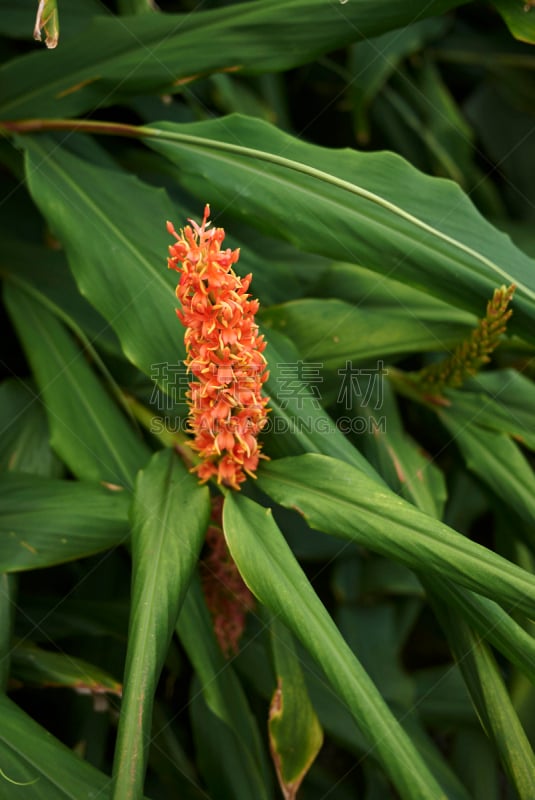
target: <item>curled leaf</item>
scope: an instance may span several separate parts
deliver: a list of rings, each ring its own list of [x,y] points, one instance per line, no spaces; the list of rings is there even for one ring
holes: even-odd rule
[[[39,0],[34,29],[33,34],[33,38],[37,41],[42,41],[42,31],[45,35],[45,44],[48,49],[53,49],[57,46],[59,38],[59,22],[57,6],[57,0]]]

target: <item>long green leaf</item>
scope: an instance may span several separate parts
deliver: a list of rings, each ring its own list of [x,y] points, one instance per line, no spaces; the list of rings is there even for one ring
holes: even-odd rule
[[[130,487],[133,475],[147,460],[149,451],[130,426],[124,416],[101,385],[83,356],[61,324],[49,311],[39,306],[34,299],[13,285],[6,285],[5,290],[6,302],[32,367],[39,390],[35,401],[44,400],[50,426],[52,446],[77,477],[102,480]]]
[[[271,433],[268,446],[269,453],[279,455],[295,455],[305,452],[322,452],[351,464],[368,474],[379,482],[380,478],[368,462],[343,434],[324,410],[318,400],[295,371],[299,356],[291,341],[279,333],[270,332],[265,354],[270,368],[270,376],[265,388],[270,397],[270,412],[267,428]]]
[[[235,3],[220,9],[174,15],[158,14],[100,19],[61,46],[51,59],[44,53],[35,53],[12,61],[0,71],[0,114],[4,119],[25,118],[39,116],[70,116],[101,106],[119,102],[136,95],[180,90],[182,84],[213,71],[227,70],[257,73],[287,69],[306,62],[320,54],[360,39],[402,26],[416,19],[439,14],[460,4],[463,0],[432,0],[425,4],[418,0],[407,0],[401,5],[386,0],[367,0],[344,5],[334,0],[258,0],[257,2]]]
[[[452,436],[452,439],[459,448],[469,469],[490,487],[493,494],[499,498],[527,523],[529,531],[535,518],[535,475],[529,462],[518,447],[507,434],[491,430],[478,424],[477,410],[464,407],[453,400],[451,406],[439,410],[439,417]],[[531,540],[535,543],[535,537]]]
[[[212,621],[203,598],[200,582],[193,579],[184,601],[177,624],[177,633],[198,677],[204,701],[208,710],[208,716],[203,704],[197,710],[202,719],[212,715],[220,724],[217,729],[226,742],[225,753],[229,760],[218,763],[216,776],[231,788],[237,800],[245,800],[253,796],[261,800],[269,800],[270,778],[258,727],[249,707],[244,690],[234,671],[232,664],[224,658],[214,635]],[[215,745],[210,736],[205,744],[208,750]],[[236,773],[231,767],[236,764],[241,765]]]
[[[33,720],[5,695],[0,695],[0,712],[2,719],[0,730],[0,790],[4,798],[24,797],[28,800],[92,800],[97,796],[103,800],[109,800],[109,778],[76,755],[68,748]],[[13,785],[13,780],[26,786]]]
[[[0,571],[17,571],[45,567],[86,556],[118,545],[128,538],[128,512],[129,498],[125,491],[114,491],[92,482],[73,482],[15,473],[5,473],[0,476]]]
[[[1,230],[0,249],[0,272],[5,279],[13,282],[35,298],[38,302],[60,318],[75,335],[82,340],[84,347],[91,348],[92,358],[97,358],[94,346],[117,355],[120,351],[117,339],[110,327],[78,290],[77,286],[70,271],[64,251],[53,250],[43,245],[20,241],[7,226],[5,220]]]
[[[252,224],[291,241],[306,250],[346,261],[350,258],[380,273],[389,275],[481,315],[495,287],[505,283],[516,283],[515,314],[509,329],[533,340],[533,319],[535,315],[535,284],[532,261],[481,216],[460,188],[447,180],[427,177],[395,154],[329,150],[309,144],[256,119],[233,115],[218,120],[188,124],[161,123],[147,130],[146,143],[167,157],[177,168],[172,174],[191,191],[231,209]]]
[[[389,384],[385,380],[383,400],[381,411],[386,413],[387,420],[384,432],[365,435],[363,448],[373,464],[379,463],[390,487],[415,504],[419,509],[441,519],[445,490],[444,483],[441,475],[431,461],[426,460],[415,448],[415,443],[405,434]],[[452,607],[484,637],[529,676],[535,677],[535,640],[496,603],[435,574],[431,581],[426,582],[425,573],[418,574],[429,595],[436,593]],[[359,414],[365,414],[370,410],[365,407],[359,409]]]
[[[116,800],[136,800],[142,793],[152,722],[152,709],[157,683],[180,608],[201,549],[210,512],[209,495],[206,487],[202,488],[170,449],[158,452],[138,475],[132,509],[132,552],[133,564],[132,597],[124,691],[114,763],[112,797]]]
[[[509,28],[512,34],[518,39],[532,44],[535,43],[535,21],[533,13],[533,5],[529,2],[524,3],[513,0],[493,0],[493,4],[501,15]]]
[[[381,382],[375,394],[369,392],[369,386],[363,385],[364,377],[360,376],[359,396],[351,399],[353,407],[352,414],[364,424],[358,441],[364,454],[384,478],[389,487],[423,511],[437,518],[441,518],[447,493],[443,474],[405,430],[390,382],[384,376],[373,374],[369,379],[372,383],[371,389],[377,388],[372,384],[379,379]],[[369,397],[380,399],[380,410],[376,411]],[[375,416],[379,416],[384,425],[375,424]]]
[[[450,645],[461,670],[475,706],[488,736],[493,740],[505,768],[509,774],[520,800],[532,800],[535,771],[535,756],[511,702],[498,667],[490,649],[471,630],[458,614],[451,615],[448,605],[435,599],[431,603],[447,635]]]
[[[69,149],[60,146],[57,138],[44,136],[25,139],[23,143],[28,149],[26,164],[29,188],[37,204],[64,246],[79,290],[111,325],[119,337],[124,354],[146,374],[151,374],[158,364],[176,364],[184,358],[183,335],[173,310],[177,305],[174,293],[176,278],[167,271],[166,258],[169,236],[165,229],[165,219],[174,219],[177,212],[164,191],[143,184],[133,176],[119,169],[96,145],[89,150],[83,140],[71,139]],[[84,219],[84,225],[77,224],[76,219]],[[113,252],[113,269],[109,264]]]
[[[535,384],[520,372],[512,369],[483,372],[463,386],[463,390],[456,392],[453,396],[455,406],[471,416],[477,424],[490,429],[507,433],[522,444],[535,450]]]
[[[65,687],[81,692],[96,695],[107,693],[121,696],[122,688],[120,683],[109,674],[95,665],[66,653],[48,651],[27,642],[22,642],[15,645],[12,654],[12,677],[27,686],[48,687]]]
[[[9,379],[0,383],[0,469],[39,475],[46,477],[60,477],[62,473],[62,464],[49,446],[49,429],[45,411],[41,404],[35,401],[35,391],[31,386],[18,379]]]
[[[283,459],[263,467],[258,478],[259,486],[278,502],[301,512],[312,527],[347,538],[430,576],[435,573],[500,602],[511,604],[531,616],[535,613],[535,578],[523,569],[457,533],[439,521],[421,512],[349,465],[318,455],[306,455],[295,458]]]
[[[495,647],[523,672],[535,683],[535,639],[494,601],[471,592],[451,582],[434,575],[427,588],[432,588],[433,592],[438,594],[451,608],[455,607],[459,615],[477,631],[479,635]]]
[[[9,680],[12,645],[12,640],[15,618],[16,604],[15,600],[17,587],[15,581],[15,577],[3,572],[0,576],[0,691],[4,694]]]
[[[347,705],[367,739],[370,749],[380,759],[394,784],[405,800],[443,800],[444,794],[432,776],[408,737],[386,705],[379,692],[351,651],[309,583],[272,518],[270,511],[241,496],[228,495],[225,501],[223,521],[225,534],[233,557],[244,579],[258,599],[282,620],[302,642],[322,667],[334,688]]]
[[[450,320],[438,320],[436,314],[430,313],[428,318],[415,314],[410,306],[400,304],[396,307],[383,308],[379,305],[368,309],[338,299],[317,299],[307,298],[293,301],[269,308],[263,316],[264,324],[281,331],[294,342],[303,358],[321,364],[324,369],[337,369],[349,361],[361,362],[372,359],[415,352],[449,350],[468,330],[468,315],[451,308]]]

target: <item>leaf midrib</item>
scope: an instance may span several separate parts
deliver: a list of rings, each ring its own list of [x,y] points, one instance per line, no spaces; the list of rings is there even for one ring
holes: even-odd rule
[[[173,145],[193,149],[211,149],[219,152],[208,152],[209,157],[233,166],[232,156],[226,157],[220,151],[230,151],[237,158],[255,158],[301,174],[332,186],[332,184],[376,205],[457,249],[484,265],[503,279],[516,284],[531,300],[535,300],[535,293],[485,256],[462,242],[432,226],[378,194],[300,162],[285,158],[265,151],[187,134],[176,134],[164,128],[155,128],[159,140],[166,139]],[[320,199],[333,205],[342,216],[347,214],[347,209],[341,200],[322,194]],[[283,175],[271,173],[267,176],[271,180],[284,186],[296,187],[293,183]],[[266,173],[246,164],[240,162],[241,169],[266,178]],[[319,195],[307,186],[300,185],[299,190],[316,199]],[[414,245],[416,240],[406,232],[398,229],[396,233],[405,238]],[[417,246],[436,252],[428,243],[418,241]],[[351,212],[367,220],[371,217],[352,208]],[[457,258],[456,263],[462,266],[467,266]]]

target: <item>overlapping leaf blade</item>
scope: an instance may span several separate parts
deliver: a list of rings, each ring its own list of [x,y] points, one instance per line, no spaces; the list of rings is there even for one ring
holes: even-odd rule
[[[90,555],[125,542],[129,536],[128,515],[129,498],[125,491],[114,491],[92,482],[78,482],[49,479],[14,473],[5,473],[0,478],[0,571],[17,571],[45,567]]]
[[[229,495],[225,500],[223,520],[225,534],[229,547],[242,575],[254,594],[298,636],[322,667],[336,691],[345,702],[364,733],[371,749],[381,760],[402,797],[408,800],[427,800],[443,798],[443,793],[404,731],[392,715],[378,691],[345,642],[295,559],[273,519],[269,510],[244,497]]]
[[[453,652],[463,674],[475,706],[487,733],[497,749],[503,764],[521,800],[530,800],[533,792],[533,776],[535,772],[535,756],[509,696],[498,666],[490,649],[472,631],[459,615],[451,615],[448,605],[435,599],[431,603],[447,635]]]
[[[24,139],[23,144],[28,148],[27,171],[29,187],[39,207],[65,248],[78,287],[116,331],[126,356],[146,374],[151,374],[152,365],[162,363],[177,364],[184,353],[179,327],[174,314],[176,303],[173,288],[177,280],[167,271],[166,258],[169,236],[164,228],[166,220],[175,218],[176,210],[164,191],[143,184],[134,177],[116,167],[106,154],[95,145],[90,151],[80,150],[85,144],[72,140],[66,148],[54,137],[45,136]],[[84,219],[84,225],[73,224],[75,219]]]
[[[477,410],[469,405],[457,404],[454,399],[451,406],[440,410],[439,416],[463,455],[467,465],[480,479],[490,487],[494,495],[498,497],[526,522],[528,531],[531,527],[535,513],[535,475],[528,461],[518,447],[507,434],[478,424]]]
[[[193,579],[183,604],[177,625],[177,633],[196,672],[204,702],[194,710],[197,723],[216,718],[216,742],[211,735],[206,743],[204,757],[216,759],[217,740],[224,737],[226,759],[214,767],[216,773],[208,783],[222,783],[234,797],[244,800],[252,793],[261,800],[267,800],[271,781],[258,727],[249,707],[244,690],[234,671],[233,666],[226,661],[216,640],[211,619],[206,606],[199,581]],[[233,770],[234,764],[241,764],[238,771]]]
[[[83,660],[66,653],[49,651],[26,642],[16,643],[12,653],[13,677],[24,685],[42,687],[66,687],[81,692],[97,695],[108,693],[121,696],[122,686],[113,676],[98,667]]]
[[[532,616],[535,611],[535,579],[531,574],[492,552],[472,542],[433,518],[424,514],[349,465],[317,454],[279,460],[263,467],[259,479],[259,486],[278,502],[300,511],[312,527],[353,540],[429,576],[435,573],[500,602],[512,605]]]
[[[171,450],[158,452],[138,475],[132,510],[132,552],[133,560],[132,601],[123,699],[114,764],[114,780],[113,797],[117,800],[137,799],[142,792],[152,723],[152,710],[157,683],[180,608],[200,552],[210,512],[208,489],[200,487],[175,454]]]
[[[209,188],[211,197],[224,205],[229,204],[250,223],[297,244],[301,248],[344,261],[353,260],[373,270],[418,287],[480,316],[496,285],[516,283],[515,316],[509,329],[533,340],[533,319],[535,315],[535,284],[532,261],[481,216],[461,189],[451,182],[426,176],[397,156],[389,153],[359,153],[353,150],[335,151],[310,145],[259,120],[233,115],[218,120],[182,125],[161,122],[144,140],[179,168],[173,174],[191,190],[204,197]]]
[[[460,325],[460,320],[442,322],[435,320],[418,319],[409,308],[400,305],[387,311],[380,308],[362,308],[341,300],[307,298],[286,303],[270,308],[263,316],[265,324],[283,332],[295,343],[303,357],[310,361],[321,363],[324,369],[335,369],[341,367],[347,360],[357,362],[380,357],[386,358],[402,354],[423,351],[435,351],[449,348],[467,331],[467,325]]]
[[[50,447],[48,425],[45,410],[35,397],[35,391],[27,384],[19,380],[9,379],[0,383],[0,414],[2,435],[0,442],[0,469],[39,475],[46,477],[59,477],[62,473],[62,466]]]
[[[120,485],[131,486],[132,476],[146,461],[149,451],[101,385],[84,358],[83,354],[57,319],[30,296],[12,284],[5,287],[5,296],[10,313],[24,344],[39,390],[36,400],[44,400],[50,426],[52,445],[74,474],[81,478],[103,480]]]
[[[2,716],[2,725],[0,731],[0,759],[3,773],[0,777],[5,795],[16,793],[31,800],[92,800],[96,795],[104,800],[108,800],[111,796],[109,790],[110,782],[109,778],[76,755],[68,748],[33,720],[12,701],[4,695],[0,695],[0,712]],[[28,784],[22,787],[10,784],[8,779]]]
[[[335,0],[258,0],[213,10],[177,15],[156,14],[104,19],[99,18],[89,27],[63,44],[53,61],[41,52],[10,61],[0,71],[0,116],[11,119],[38,116],[70,116],[145,93],[172,91],[201,75],[220,70],[237,70],[256,73],[286,69],[302,64],[320,54],[351,42],[411,23],[414,19],[441,13],[460,4],[463,0],[432,0],[423,6],[420,0],[410,0],[400,5],[383,0],[369,0],[344,6]],[[98,41],[98,56],[94,43]]]

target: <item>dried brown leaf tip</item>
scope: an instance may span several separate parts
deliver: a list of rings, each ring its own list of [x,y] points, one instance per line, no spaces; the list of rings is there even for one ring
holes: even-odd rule
[[[59,39],[59,20],[56,0],[39,0],[34,29],[33,34],[33,38],[38,41],[42,41],[42,32],[44,32],[45,38],[45,44],[48,49],[53,49],[57,46]]]

